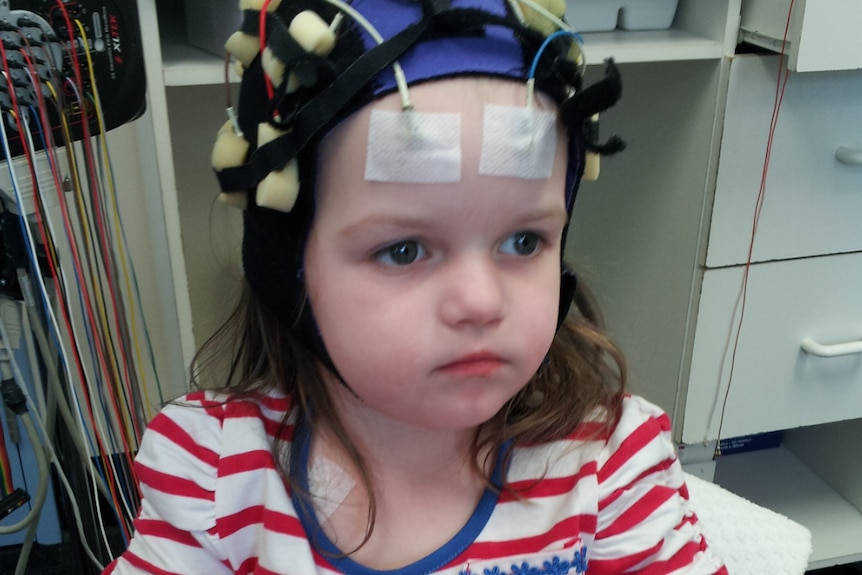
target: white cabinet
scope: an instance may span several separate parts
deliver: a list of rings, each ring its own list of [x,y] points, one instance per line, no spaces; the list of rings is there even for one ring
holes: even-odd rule
[[[803,351],[803,342],[809,339],[825,345],[855,342],[862,348],[862,300],[859,296],[859,286],[862,282],[862,252],[759,264],[750,267],[745,314],[735,354],[736,323],[729,321],[739,309],[739,295],[745,268],[738,266],[705,271],[700,300],[682,437],[686,444],[718,438],[720,422],[722,437],[733,437],[862,417],[862,353],[825,357]]]
[[[790,74],[770,141],[770,123],[781,75],[778,56],[738,56],[732,63],[703,282],[699,302],[684,420],[683,441],[694,442],[718,438],[718,411],[724,412],[722,436],[730,437],[862,417],[862,354],[824,358],[805,351],[801,345],[862,343],[862,303],[857,294],[862,277],[862,239],[857,222],[862,209],[862,165],[840,160],[841,149],[862,148],[862,137],[856,127],[862,125],[862,110],[853,94],[862,90],[862,71]],[[743,281],[748,259],[755,264],[748,269],[746,300],[742,300]],[[753,234],[756,210],[761,211]],[[764,177],[767,153],[770,161]]]
[[[862,204],[862,109],[858,101],[862,90],[862,73],[855,71],[792,74],[786,84],[770,151],[769,169],[751,261],[765,261],[862,250],[862,237],[858,225]],[[754,214],[761,182],[776,91],[781,85],[778,57],[740,56],[734,59],[731,70],[726,113],[706,264],[710,268],[744,263],[748,256]]]
[[[862,416],[862,310],[858,287],[862,279],[862,240],[856,218],[862,211],[862,168],[858,161],[862,112],[854,95],[862,88],[862,70],[791,73],[783,88],[779,56],[743,55],[732,60],[712,210],[703,221],[709,239],[696,311],[684,407],[676,413],[683,442],[694,443],[777,430],[793,430],[777,452],[720,457],[715,478],[724,486],[802,522],[812,530],[814,541],[812,567],[862,560],[862,504],[858,476],[854,484],[846,478],[858,469],[853,456],[825,459],[811,454],[836,453],[839,445],[855,444],[842,434],[846,423],[858,431]],[[770,139],[770,125],[776,98],[781,103]]]
[[[800,72],[857,69],[862,68],[862,44],[859,40],[859,32],[862,27],[862,4],[856,0],[744,0],[742,7],[741,33],[746,41],[779,51],[786,37],[789,69]]]

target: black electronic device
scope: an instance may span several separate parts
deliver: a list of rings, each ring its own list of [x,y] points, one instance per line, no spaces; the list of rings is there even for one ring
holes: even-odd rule
[[[0,0],[0,36],[4,60],[0,75],[0,106],[12,157],[22,155],[25,148],[42,149],[52,141],[58,145],[66,139],[77,140],[115,128],[140,116],[144,112],[146,86],[140,28],[135,0]],[[33,144],[24,141],[18,121],[27,120]],[[93,78],[97,89],[102,113],[102,125],[98,122]],[[49,128],[39,129],[49,123],[51,139],[46,137]],[[0,159],[7,156],[0,147]]]

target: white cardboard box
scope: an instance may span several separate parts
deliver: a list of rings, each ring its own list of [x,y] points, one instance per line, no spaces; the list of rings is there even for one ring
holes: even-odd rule
[[[679,0],[567,0],[566,20],[576,31],[581,32],[611,31],[618,27],[627,30],[645,30],[666,29],[672,25],[677,6]]]

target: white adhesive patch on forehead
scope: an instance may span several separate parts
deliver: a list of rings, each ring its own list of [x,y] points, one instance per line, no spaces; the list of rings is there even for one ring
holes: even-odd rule
[[[419,183],[448,183],[460,181],[461,176],[461,116],[456,113],[423,113],[412,111],[397,112],[375,109],[371,112],[365,172],[365,179],[369,181]]]
[[[546,111],[537,110],[531,107],[517,107],[494,105],[485,105],[484,116],[482,146],[479,169],[479,174],[515,177],[525,179],[545,179],[551,176],[556,150],[556,114]]]

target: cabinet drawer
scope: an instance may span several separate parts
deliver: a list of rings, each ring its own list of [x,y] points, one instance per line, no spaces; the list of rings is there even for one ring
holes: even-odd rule
[[[808,337],[822,344],[862,342],[862,299],[858,290],[862,279],[862,254],[856,253],[752,265],[750,269],[744,319],[736,356],[721,436],[729,437],[862,417],[862,353],[821,358],[802,350],[802,342]],[[735,328],[731,326],[743,274],[743,266],[705,271],[697,320],[683,425],[683,441],[694,443],[717,437],[727,382],[730,374]]]
[[[859,218],[862,213],[862,165],[849,159],[838,160],[838,149],[855,150],[856,156],[862,156],[862,107],[858,101],[862,90],[862,70],[841,72],[792,74],[787,85],[773,142],[765,197],[753,253],[753,262],[862,250],[862,235],[859,231]],[[717,267],[744,263],[747,256],[754,212],[760,185],[776,88],[778,58],[774,56],[739,56],[732,62],[724,132],[722,139],[706,266]]]
[[[800,72],[853,69],[862,68],[862,45],[859,41],[859,31],[862,26],[862,3],[857,0],[796,0],[788,33],[789,68]],[[741,26],[743,38],[756,44],[779,50],[783,39],[792,0],[743,0],[741,14]]]

